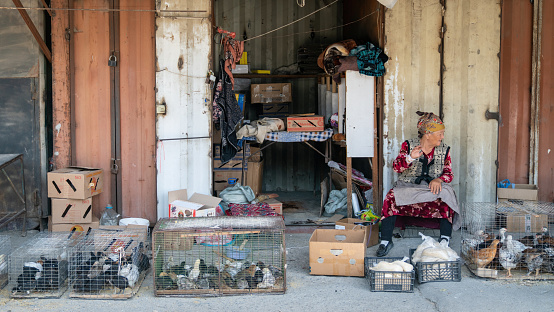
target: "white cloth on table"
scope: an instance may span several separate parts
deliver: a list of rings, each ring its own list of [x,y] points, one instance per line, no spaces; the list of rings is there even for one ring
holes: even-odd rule
[[[260,120],[256,120],[252,125],[244,125],[237,133],[237,138],[241,139],[244,137],[248,137],[255,136],[258,143],[263,143],[267,133],[275,131],[281,131],[285,129],[285,126],[283,120],[276,118],[267,118],[267,117]]]

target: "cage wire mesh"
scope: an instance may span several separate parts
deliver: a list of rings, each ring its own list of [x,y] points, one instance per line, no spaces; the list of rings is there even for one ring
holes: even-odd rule
[[[152,247],[154,274],[154,290],[156,296],[211,296],[259,293],[284,293],[286,289],[285,231],[284,221],[281,216],[265,217],[227,217],[164,219],[159,220],[152,234]]]
[[[31,239],[13,251],[8,257],[9,261],[8,264],[9,268],[8,277],[9,287],[11,291],[10,297],[15,298],[58,298],[64,293],[67,287],[68,257],[69,249],[82,240],[84,233],[78,232],[58,232],[56,233],[41,233]]]
[[[462,212],[463,218],[461,254],[470,270],[477,276],[501,279],[554,279],[554,238],[550,235],[554,222],[554,203],[550,203],[531,201],[507,201],[496,203],[465,203]]]
[[[71,249],[69,260],[69,280],[70,290],[69,297],[74,298],[97,299],[125,299],[133,297],[138,291],[150,268],[150,260],[147,254],[147,227],[142,228],[108,229],[93,230],[89,236]]]
[[[8,282],[8,257],[11,251],[11,240],[9,236],[0,236],[0,289],[2,289]]]

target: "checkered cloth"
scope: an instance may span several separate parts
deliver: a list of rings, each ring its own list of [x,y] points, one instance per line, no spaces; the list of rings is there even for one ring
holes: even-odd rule
[[[284,131],[278,132],[271,132],[267,133],[265,139],[270,141],[283,142],[293,142],[316,141],[325,141],[330,138],[333,134],[333,129],[326,129],[325,131],[311,132],[288,132]]]

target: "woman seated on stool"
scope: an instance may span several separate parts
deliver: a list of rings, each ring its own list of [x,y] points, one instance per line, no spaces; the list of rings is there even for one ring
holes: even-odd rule
[[[459,209],[455,193],[449,184],[453,179],[450,154],[450,147],[442,143],[444,136],[445,126],[438,116],[431,113],[423,113],[418,111],[417,113],[420,117],[417,125],[418,133],[418,138],[408,140],[403,143],[399,154],[393,163],[393,169],[400,174],[394,186],[385,197],[382,210],[381,233],[381,241],[376,256],[381,257],[386,256],[393,247],[392,234],[398,216],[425,218],[429,221],[433,219],[440,223],[440,240],[446,239],[448,244],[452,233],[453,223],[456,230],[460,227]]]

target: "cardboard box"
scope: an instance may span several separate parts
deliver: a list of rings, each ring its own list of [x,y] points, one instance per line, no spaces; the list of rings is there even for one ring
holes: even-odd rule
[[[251,149],[250,144],[244,144],[243,148],[242,150],[237,152],[234,158],[238,158],[242,159],[242,156],[245,154],[246,157],[249,157],[251,154]],[[214,158],[221,158],[221,144],[214,144]]]
[[[506,227],[508,232],[530,233],[534,233],[541,232],[543,227],[548,227],[548,215],[544,214],[528,214],[522,213],[520,214],[511,214],[506,217]]]
[[[93,232],[93,238],[95,245],[95,250],[113,253],[117,253],[119,248],[122,247],[125,249],[127,255],[131,254],[134,247],[138,246],[140,242],[146,242],[148,235],[148,226],[144,225],[108,226],[101,226],[97,230]]]
[[[248,171],[244,174],[246,174],[246,185],[250,187],[256,195],[260,194],[262,190],[263,174],[264,160],[257,162],[249,162],[249,166]]]
[[[263,104],[262,111],[263,115],[284,115],[289,113],[289,104],[287,103],[282,103],[284,104],[278,103],[272,103],[270,104]]]
[[[278,215],[283,215],[283,207],[282,209],[283,204],[280,202],[272,198],[272,199],[265,200],[264,202],[268,203],[270,207],[274,209],[276,213],[280,214]]]
[[[249,72],[249,65],[243,64],[244,65],[238,64],[237,64],[234,70],[233,68],[231,71],[234,74],[248,74]]]
[[[232,185],[229,182],[230,179],[236,179],[236,183],[241,183],[241,185],[245,185],[244,184],[242,180],[242,171],[228,170],[226,171],[214,171],[214,191],[220,191]],[[244,172],[246,178],[248,171]]]
[[[309,254],[310,274],[315,275],[363,276],[364,276],[364,260],[367,242],[366,242],[365,231],[351,230],[317,229],[313,233],[309,241]]]
[[[48,196],[52,198],[85,199],[101,193],[103,185],[103,173],[102,169],[83,167],[66,167],[68,168],[59,169],[48,173]]]
[[[536,185],[524,184],[513,184],[509,186],[514,186],[514,188],[511,187],[507,188],[497,188],[497,194],[499,201],[504,201],[510,199],[526,200],[537,201],[538,199],[538,189]]]
[[[261,149],[258,147],[252,147],[251,145],[250,150],[251,154],[248,156],[247,160],[250,162],[261,162],[263,159],[263,152],[259,150]]]
[[[244,158],[244,160],[240,157],[235,157],[230,160],[226,163],[222,163],[221,159],[219,158],[214,158],[213,161],[213,170],[216,171],[229,170],[238,171],[247,170],[248,168],[248,164],[247,157]]]
[[[169,212],[169,217],[173,218],[181,216],[186,217],[203,217],[220,216],[224,214],[219,204],[221,202],[221,198],[195,193],[189,198],[186,189],[168,192]],[[184,205],[180,202],[190,202],[186,205]],[[177,204],[173,203],[178,200]]]
[[[275,103],[292,102],[292,89],[290,83],[276,83],[272,84],[251,84],[251,103]]]
[[[48,216],[48,228],[50,232],[71,232],[74,227],[76,231],[82,232],[86,232],[90,229],[99,229],[99,220],[96,216],[92,216],[92,222],[88,223],[65,223],[57,224],[52,222],[52,216]]]
[[[365,222],[359,219],[349,218],[345,218],[335,222],[335,229],[340,230],[363,230],[365,233],[367,244],[367,248],[378,244],[379,240],[379,228],[378,224],[362,225],[355,224]]]
[[[52,198],[52,212],[51,214],[53,223],[88,223],[92,222],[92,197],[83,200],[77,199],[62,199]]]
[[[287,117],[287,132],[313,131],[324,131],[324,120],[323,116],[312,115],[314,116],[291,116]]]

